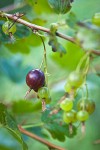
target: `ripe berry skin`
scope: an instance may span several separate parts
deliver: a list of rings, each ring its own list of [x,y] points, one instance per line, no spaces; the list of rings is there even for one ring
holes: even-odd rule
[[[32,70],[27,74],[26,79],[26,81],[27,85],[31,88],[29,89],[33,89],[36,93],[37,92],[39,88],[43,87],[45,83],[45,78],[44,74],[41,70],[37,69],[33,70]]]

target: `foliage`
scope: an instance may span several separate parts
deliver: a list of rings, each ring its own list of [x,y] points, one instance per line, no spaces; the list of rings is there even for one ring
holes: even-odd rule
[[[14,120],[9,114],[6,110],[6,109],[5,105],[1,104],[0,105],[0,124],[8,130],[14,137],[15,138],[22,144],[23,148],[23,150],[27,150],[27,147],[22,138],[18,129],[16,122]]]
[[[65,1],[57,0],[15,0],[4,1],[6,0],[0,2],[0,9],[4,9],[4,12],[11,13],[17,15],[16,12],[23,14],[20,18],[37,25],[47,27],[50,31],[49,35],[48,33],[30,28],[20,23],[12,21],[16,27],[16,32],[12,35],[8,31],[6,36],[2,29],[3,24],[9,20],[1,10],[0,13],[0,142],[0,149],[4,150],[19,149],[19,142],[24,150],[40,149],[46,150],[45,146],[31,140],[28,136],[22,135],[18,128],[20,124],[29,131],[36,134],[41,137],[68,149],[73,149],[77,150],[77,147],[83,150],[87,147],[92,150],[99,150],[99,145],[94,145],[89,143],[94,143],[94,140],[99,139],[99,128],[100,124],[99,115],[99,103],[100,71],[99,64],[100,60],[98,55],[95,55],[92,51],[100,52],[100,25],[99,27],[100,20],[94,16],[100,15],[99,0],[92,1],[81,0],[83,1],[63,0]],[[72,124],[64,122],[63,117],[63,110],[61,110],[60,105],[63,96],[73,99],[73,109],[77,111],[77,104],[80,99],[88,98],[93,99],[96,106],[96,109],[92,116],[90,116],[86,123],[86,133],[85,138],[80,141],[79,139],[81,134],[79,128],[81,124],[77,121]],[[44,88],[47,88],[49,92],[46,96],[47,99],[51,99],[49,104],[46,100],[41,94],[39,95],[32,90],[26,97],[26,100],[24,99],[25,93],[28,89],[25,82],[26,75],[30,70],[40,68],[44,72],[45,78]],[[81,75],[82,79],[81,84],[77,78],[71,78],[70,75],[73,71]],[[67,36],[72,38],[74,42],[57,37],[59,32]],[[10,134],[12,135],[13,145],[11,142],[8,147]],[[1,140],[3,136],[7,137],[6,141]],[[42,112],[42,108],[45,111],[44,107],[46,107],[46,111]],[[11,6],[11,10],[9,10],[9,5]],[[13,4],[17,8],[13,8]],[[3,143],[8,140],[8,143]],[[48,104],[45,106],[44,102]],[[7,132],[10,132],[9,136]]]

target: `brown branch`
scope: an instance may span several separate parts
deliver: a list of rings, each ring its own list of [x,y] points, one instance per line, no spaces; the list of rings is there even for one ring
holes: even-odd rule
[[[36,135],[24,129],[20,126],[18,126],[19,129],[21,133],[22,133],[40,142],[43,144],[44,144],[50,148],[53,148],[59,150],[66,150],[64,148],[57,146],[51,143]]]
[[[100,50],[92,50],[91,52],[96,55],[100,56]]]
[[[5,16],[12,20],[13,20],[30,28],[34,30],[39,30],[50,34],[50,30],[47,28],[33,24],[29,22],[19,18],[18,20],[17,16],[14,16],[16,15],[6,13],[2,16],[2,12],[0,15],[2,17],[6,17]],[[59,32],[56,32],[56,35],[59,37],[69,41],[73,43],[75,43],[75,42],[74,38],[73,38],[69,36],[67,36]],[[17,20],[18,21],[16,21],[16,20]]]
[[[100,144],[100,139],[97,140],[92,143],[96,144]]]
[[[38,31],[39,30],[47,33],[50,34],[50,29],[37,25],[33,24],[29,22],[19,18],[18,20],[18,17],[12,14],[4,13],[4,16],[2,12],[1,11],[0,16],[3,17],[8,17],[10,19],[15,21],[28,27],[32,29],[33,30],[37,30]],[[71,42],[75,44],[77,44],[74,38],[67,35],[63,34],[59,32],[56,32],[56,36],[60,37],[61,38]],[[100,55],[100,51],[98,50],[99,51],[95,50],[92,50],[91,52],[96,55]]]

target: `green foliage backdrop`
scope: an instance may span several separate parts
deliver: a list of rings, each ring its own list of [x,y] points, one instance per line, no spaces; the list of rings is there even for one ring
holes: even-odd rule
[[[31,30],[24,26],[17,23],[17,31],[15,34],[16,42],[12,44],[9,42],[9,38],[3,33],[1,27],[5,20],[0,16],[0,103],[4,104],[8,107],[8,111],[5,107],[0,107],[0,114],[2,117],[2,108],[4,113],[3,117],[4,118],[0,117],[0,122],[2,122],[3,126],[0,130],[0,150],[22,150],[20,149],[26,150],[28,145],[29,150],[37,149],[38,150],[47,150],[48,148],[42,144],[24,135],[20,134],[17,127],[15,123],[11,122],[11,116],[5,117],[5,114],[11,114],[16,120],[17,124],[22,124],[23,120],[27,120],[27,124],[33,125],[35,127],[30,127],[25,126],[28,131],[32,132],[49,141],[55,144],[63,147],[67,150],[95,150],[100,150],[100,143],[95,143],[96,140],[100,139],[100,121],[99,112],[100,86],[100,79],[98,75],[100,75],[100,69],[99,65],[100,61],[99,57],[95,57],[91,65],[91,71],[87,77],[87,81],[89,92],[89,97],[95,100],[96,106],[96,110],[86,123],[86,134],[83,138],[79,129],[74,128],[74,132],[71,139],[68,132],[68,125],[64,126],[63,128],[56,123],[55,121],[52,127],[51,123],[54,119],[59,120],[60,116],[55,116],[49,118],[47,112],[41,113],[41,103],[36,99],[33,90],[28,97],[33,99],[30,101],[24,101],[23,99],[28,88],[25,82],[25,78],[28,71],[32,69],[39,68],[43,57],[43,47],[41,41],[39,37],[31,33]],[[50,106],[56,106],[57,103],[64,94],[64,85],[68,76],[70,72],[74,70],[84,53],[83,49],[70,42],[60,38],[58,40],[63,46],[66,50],[66,54],[60,57],[59,53],[53,53],[50,46],[48,44],[48,38],[45,38],[45,42],[47,51],[47,56],[49,79],[49,83],[52,100]],[[68,15],[58,15],[52,10],[48,4],[47,0],[37,0],[37,5],[35,0],[4,0],[0,2],[0,9],[4,10],[8,9],[7,12],[12,13],[18,12],[25,13],[24,19],[32,23],[49,28],[52,22],[60,22],[63,24],[64,21],[68,19]],[[76,0],[72,3],[72,7],[71,11],[76,15],[78,20],[82,21],[91,19],[96,12],[100,12],[100,0],[80,0]],[[66,26],[59,27],[59,31],[66,34],[70,36],[74,36],[75,34],[72,28],[69,28],[67,24]],[[80,96],[82,92],[79,92],[76,101]],[[10,10],[9,4],[13,9]],[[46,37],[47,35],[45,32],[44,34]],[[42,117],[42,124],[41,121],[41,115]],[[71,24],[73,27],[73,21]],[[12,135],[9,133],[12,132]],[[37,124],[37,126],[34,125]]]

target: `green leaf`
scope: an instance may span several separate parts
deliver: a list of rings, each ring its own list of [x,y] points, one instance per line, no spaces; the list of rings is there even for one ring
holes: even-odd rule
[[[70,12],[67,17],[66,22],[67,25],[73,29],[76,27],[76,24],[78,20],[77,19],[76,15],[72,12]]]
[[[30,51],[30,46],[39,46],[41,43],[41,39],[36,35],[30,32],[30,30],[25,26],[21,25],[17,25],[17,30],[15,34],[14,33],[14,37],[12,37],[12,39],[7,35],[4,34],[2,30],[2,25],[4,22],[5,21],[0,21],[0,32],[1,30],[0,35],[0,42],[2,42],[11,52],[16,53],[18,52],[23,53],[29,53]]]
[[[47,21],[41,18],[35,18],[31,23],[42,26],[44,26]]]
[[[9,36],[4,34],[2,30],[2,26],[4,22],[5,21],[0,21],[0,43],[3,42],[1,43],[6,43],[10,42],[10,37]]]
[[[34,34],[32,34],[27,38],[26,39],[26,43],[30,46],[35,46],[33,47],[41,45],[42,42],[41,41],[40,37]]]
[[[17,29],[14,35],[15,39],[24,38],[30,35],[30,29],[29,31],[28,27],[25,26],[20,24],[16,24],[17,28],[16,26]],[[0,21],[0,32],[1,30],[0,35],[0,41],[4,43],[12,43],[12,41],[9,36],[4,34],[2,30],[2,25],[6,22],[4,21]]]
[[[12,107],[12,112],[16,114],[23,114],[35,112],[41,110],[42,107],[41,102],[42,101],[33,101],[35,102],[23,100],[21,100],[13,102]]]
[[[47,1],[45,0],[34,0],[36,1],[30,0],[26,0],[27,3],[32,6],[34,11],[38,14],[41,14],[45,12],[46,13],[51,13],[51,10],[49,6]]]
[[[5,75],[7,75],[7,77],[11,78],[9,79],[16,83],[20,83],[25,81],[25,79],[27,72],[31,69],[33,68],[29,67],[23,67],[22,64],[23,59],[22,58],[20,55],[15,55],[17,56],[12,57],[9,59],[1,58],[0,61],[0,65],[1,63],[0,68],[1,72]]]
[[[75,70],[77,65],[84,53],[84,51],[82,51],[82,49],[78,46],[69,42],[69,44],[68,42],[66,46],[67,52],[65,55],[62,56],[64,57],[60,57],[58,53],[52,53],[51,56],[52,60],[58,64],[58,65],[64,69],[68,68],[67,69],[67,71]]]
[[[48,0],[49,4],[50,4],[51,8],[53,8],[56,13],[59,14],[64,14],[68,12],[71,8],[71,1],[69,0],[62,0],[64,1],[60,0]]]
[[[3,150],[13,150],[13,148],[10,148],[4,145],[0,145],[0,149]]]
[[[14,35],[17,39],[22,38],[24,38],[30,35],[31,32],[28,27],[24,26],[26,25],[17,24],[17,30],[15,34]]]
[[[16,42],[12,44],[10,43],[11,44],[6,44],[6,46],[11,52],[16,53],[18,52],[23,53],[29,53],[30,51],[30,47],[37,46],[39,46],[41,43],[41,39],[36,35],[32,33],[30,36],[23,38],[19,40],[15,41]]]
[[[19,131],[17,125],[15,121],[12,117],[12,115],[11,117],[9,113],[8,113],[4,104],[0,103],[0,124],[4,127],[12,134],[14,138],[16,138],[19,143],[22,144],[23,150],[27,150],[27,147],[23,140]]]
[[[76,135],[76,129],[73,125],[73,132],[71,135],[69,132],[69,126],[65,124],[61,125],[55,122],[56,123],[49,123],[45,125],[45,128],[49,131],[53,138],[58,140],[62,142],[66,140],[65,139],[66,136],[71,138]]]
[[[48,44],[52,47],[52,51],[54,52],[58,52],[60,55],[61,56],[64,54],[66,54],[66,50],[63,46],[63,45],[59,43],[56,37],[56,36],[51,34],[50,36],[49,34],[49,40]]]
[[[28,44],[27,43],[27,38],[25,38],[15,41],[15,43],[12,43],[6,44],[6,46],[11,52],[16,53],[18,52],[23,53],[29,53],[30,52],[30,48]]]
[[[29,35],[29,30],[28,29],[26,30],[26,28],[27,27],[23,27],[23,29],[22,28],[22,25],[20,30],[19,27],[18,30],[18,34],[16,31],[16,34],[17,38],[22,38],[19,40],[17,39],[17,41],[15,37],[15,41],[16,42],[12,43],[12,38],[11,40],[9,36],[4,34],[2,30],[2,25],[4,22],[5,21],[0,21],[0,42],[3,42],[1,43],[6,44],[6,46],[11,52],[16,53],[16,52],[29,53],[30,51],[29,45],[27,43],[27,38],[23,38],[21,37],[25,37]],[[21,29],[22,29],[22,30],[20,33],[20,31]],[[25,29],[26,31],[26,33],[25,34]]]
[[[46,111],[42,114],[42,118],[41,118],[44,123],[45,123],[44,126],[45,129],[48,130],[54,139],[58,139],[60,141],[65,141],[65,137],[67,136],[67,137],[71,138],[76,135],[76,128],[77,127],[73,126],[73,132],[71,135],[69,132],[69,126],[63,123],[62,120],[62,112],[56,113],[58,114],[50,115],[50,111],[48,111],[50,110]]]

